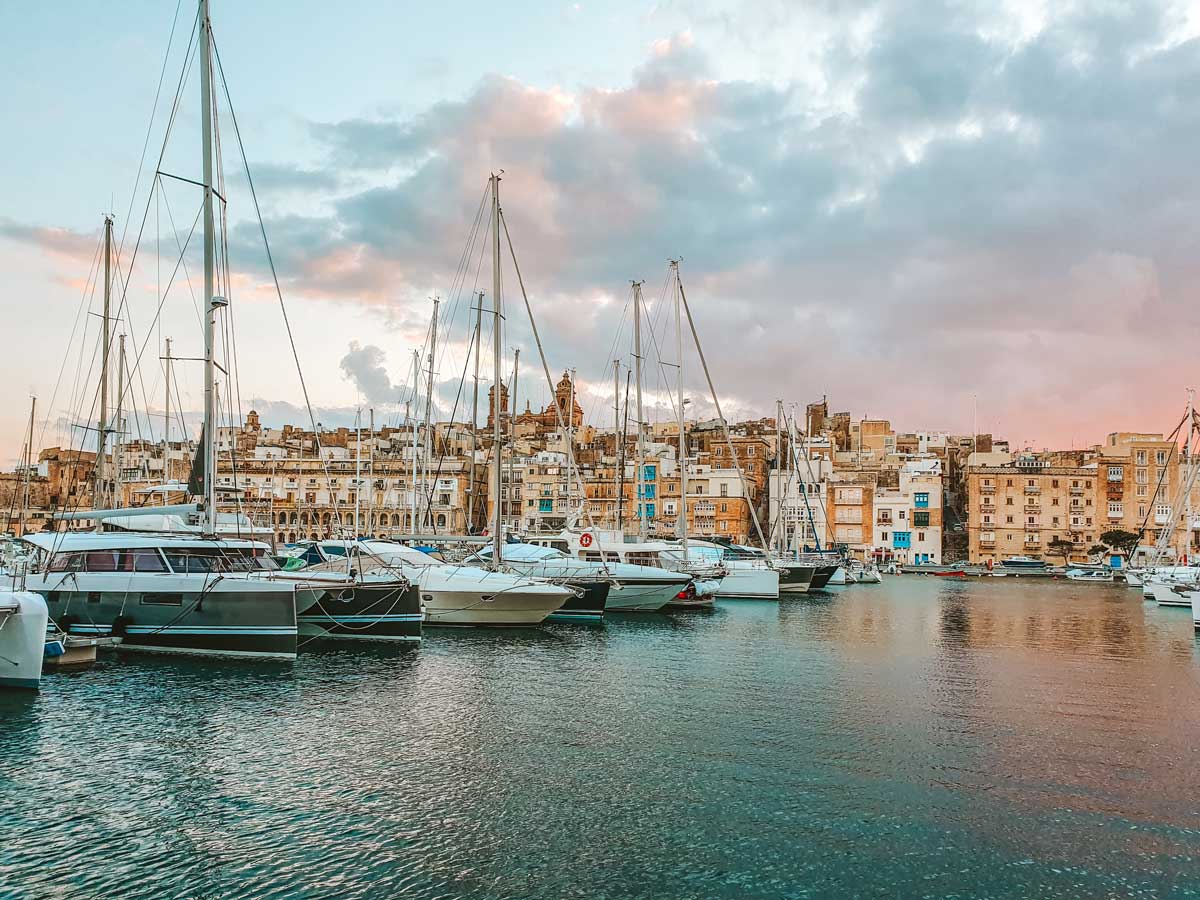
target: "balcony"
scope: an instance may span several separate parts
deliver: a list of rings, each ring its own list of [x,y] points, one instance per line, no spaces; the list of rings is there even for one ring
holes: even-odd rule
[[[1160,525],[1164,525],[1170,522],[1170,515],[1163,513],[1156,513],[1154,517],[1155,524]]]
[[[1040,504],[1030,503],[1026,503],[1023,508],[1025,513],[1037,514],[1041,512],[1042,508]]]
[[[893,524],[893,519],[889,516],[880,516],[876,518],[876,524],[881,525],[889,526]]]
[[[995,493],[996,487],[993,485],[985,485],[981,484],[979,488],[980,492],[987,494],[991,494]]]
[[[1028,484],[1024,486],[1024,492],[1027,494],[1039,494],[1041,490],[1040,485],[1028,485]]]
[[[1072,486],[1069,490],[1070,496],[1082,496],[1084,493],[1084,488],[1079,486]]]
[[[1026,534],[1024,542],[1026,546],[1031,546],[1040,544],[1040,535],[1032,534]]]
[[[1123,518],[1123,511],[1119,510],[1109,509],[1107,513],[1107,518],[1110,520],[1119,520]]]
[[[979,546],[983,548],[994,548],[996,543],[995,538],[981,538],[979,541]]]

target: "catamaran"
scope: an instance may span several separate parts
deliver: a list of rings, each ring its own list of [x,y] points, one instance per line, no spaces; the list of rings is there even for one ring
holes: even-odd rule
[[[217,228],[213,197],[226,202],[217,192],[213,133],[217,123],[213,93],[214,57],[208,1],[199,0],[197,24],[200,85],[202,180],[196,183],[202,190],[203,267],[204,419],[197,477],[200,503],[120,509],[115,477],[107,475],[109,437],[122,431],[120,407],[127,387],[119,375],[115,421],[109,414],[109,360],[112,341],[113,219],[105,216],[103,241],[104,305],[101,320],[101,357],[93,510],[71,510],[57,516],[61,522],[95,521],[95,532],[54,531],[24,537],[37,552],[36,568],[26,576],[26,587],[45,596],[52,621],[67,634],[109,635],[119,639],[123,648],[172,653],[191,653],[292,659],[297,651],[298,617],[318,602],[324,591],[279,576],[266,542],[224,536],[217,510],[216,466],[218,410],[215,353],[218,317],[230,305],[217,293]],[[195,526],[193,535],[151,530],[134,531],[136,517],[180,517]],[[125,530],[105,532],[105,522],[110,519]]]

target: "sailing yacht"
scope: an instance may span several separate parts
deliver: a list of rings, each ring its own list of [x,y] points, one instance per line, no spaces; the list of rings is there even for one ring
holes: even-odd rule
[[[59,521],[96,521],[95,532],[56,531],[25,536],[24,540],[38,551],[37,567],[26,576],[26,586],[46,598],[51,618],[66,634],[109,635],[119,639],[122,647],[149,651],[293,659],[297,648],[297,616],[316,604],[321,591],[278,576],[266,543],[220,536],[216,508],[215,462],[218,409],[215,383],[217,318],[229,302],[217,294],[214,153],[213,131],[217,124],[211,84],[213,73],[212,29],[207,0],[199,0],[198,23],[202,157],[203,247],[204,426],[198,474],[201,503],[127,509],[103,507],[117,496],[106,476],[109,437],[120,432],[121,401],[125,386],[119,376],[115,422],[108,411],[114,249],[111,217],[105,216],[103,254],[104,283],[95,485],[96,509],[60,514]],[[199,512],[197,534],[128,530],[137,516],[189,516]],[[126,530],[105,533],[105,520],[117,520]]]

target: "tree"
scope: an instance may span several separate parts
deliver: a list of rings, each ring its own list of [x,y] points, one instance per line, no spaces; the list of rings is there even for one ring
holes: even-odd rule
[[[1108,548],[1101,544],[1094,544],[1088,551],[1089,558],[1090,557],[1100,556],[1107,552]]]
[[[1047,549],[1050,554],[1061,556],[1064,566],[1067,565],[1070,554],[1074,551],[1075,543],[1070,538],[1054,537],[1048,542]]]
[[[1133,557],[1141,538],[1141,534],[1122,530],[1111,530],[1101,534],[1099,539],[1102,544],[1128,558]]]

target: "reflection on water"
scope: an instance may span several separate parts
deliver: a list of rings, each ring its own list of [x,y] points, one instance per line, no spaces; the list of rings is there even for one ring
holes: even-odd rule
[[[1200,889],[1200,662],[1188,612],[1144,605],[1136,591],[1118,586],[890,578],[881,586],[860,586],[778,602],[729,602],[708,615],[625,615],[598,628],[563,625],[509,632],[432,630],[420,650],[342,644],[305,654],[293,667],[112,656],[88,673],[49,675],[39,696],[0,696],[0,896],[243,897],[786,897],[830,895],[1183,895]]]

